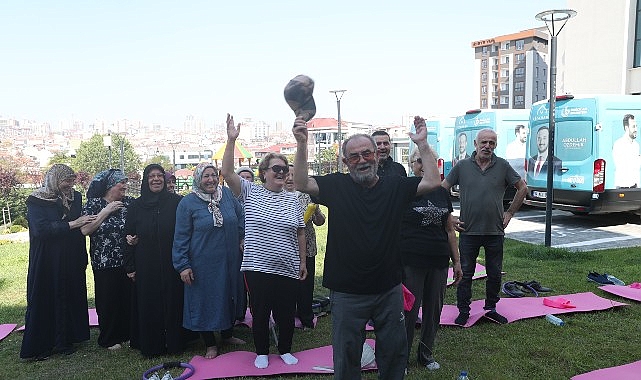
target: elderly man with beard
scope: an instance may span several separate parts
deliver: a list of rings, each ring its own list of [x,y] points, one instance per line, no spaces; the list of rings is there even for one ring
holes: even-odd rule
[[[360,379],[360,361],[365,335],[366,324],[370,318],[374,322],[377,336],[376,359],[380,379],[402,379],[407,362],[407,342],[405,333],[401,281],[402,270],[399,245],[401,219],[413,198],[439,186],[440,181],[435,158],[428,146],[424,119],[415,117],[416,133],[408,134],[419,149],[425,172],[424,177],[377,176],[378,164],[375,141],[370,135],[358,134],[349,137],[342,146],[343,161],[349,169],[349,174],[339,173],[311,177],[307,175],[307,150],[308,132],[305,121],[301,118],[296,119],[293,130],[297,143],[294,180],[296,188],[311,195],[314,201],[328,207],[330,217],[324,266],[323,286],[329,288],[331,301],[333,358],[336,379]]]

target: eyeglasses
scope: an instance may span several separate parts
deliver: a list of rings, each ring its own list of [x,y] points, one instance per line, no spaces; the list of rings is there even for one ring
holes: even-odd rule
[[[422,159],[420,158],[415,159],[417,160],[412,161],[412,163],[418,163],[422,165]]]
[[[370,160],[374,158],[375,152],[369,151],[370,150],[366,150],[359,153],[353,153],[348,155],[346,159],[349,163],[353,165],[358,163],[360,161],[360,157],[361,157],[365,160]]]
[[[286,174],[289,172],[289,168],[288,166],[280,165],[272,165],[274,166],[267,168],[270,169],[276,174],[282,173]]]

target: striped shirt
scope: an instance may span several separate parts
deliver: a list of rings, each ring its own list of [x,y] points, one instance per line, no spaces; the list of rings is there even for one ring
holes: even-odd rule
[[[245,213],[245,236],[243,260],[241,266],[241,271],[253,271],[274,274],[299,279],[300,258],[297,232],[297,228],[304,228],[305,224],[303,219],[304,211],[295,193],[285,191],[275,192],[241,178],[241,191],[240,198],[244,201]]]

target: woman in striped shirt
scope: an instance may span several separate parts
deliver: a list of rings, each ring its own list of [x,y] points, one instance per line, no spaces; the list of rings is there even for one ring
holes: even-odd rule
[[[241,269],[244,273],[248,287],[253,323],[252,331],[257,355],[254,363],[257,368],[264,368],[268,367],[269,339],[269,319],[272,312],[275,321],[279,328],[278,351],[282,360],[289,365],[295,365],[298,361],[291,353],[297,293],[300,281],[306,279],[306,255],[305,224],[303,220],[304,211],[295,194],[283,189],[289,168],[286,157],[280,154],[269,153],[259,164],[259,176],[263,184],[262,186],[243,179],[234,171],[234,152],[235,142],[239,134],[240,124],[235,127],[233,117],[227,114],[227,142],[222,163],[222,173],[231,191],[242,200],[245,206],[245,244]]]

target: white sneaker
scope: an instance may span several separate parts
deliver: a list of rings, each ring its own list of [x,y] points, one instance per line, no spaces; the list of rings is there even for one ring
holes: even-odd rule
[[[440,366],[438,362],[434,361],[429,363],[426,366],[427,369],[431,371],[440,369]]]

